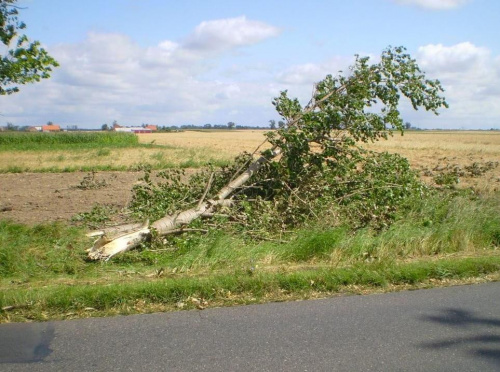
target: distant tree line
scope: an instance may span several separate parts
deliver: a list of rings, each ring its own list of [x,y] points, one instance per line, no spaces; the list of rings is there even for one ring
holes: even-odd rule
[[[169,131],[190,130],[205,130],[210,129],[221,130],[236,129],[240,130],[249,129],[268,129],[268,126],[260,126],[240,125],[233,122],[229,122],[226,124],[214,124],[208,123],[200,125],[191,124],[187,124],[166,126],[158,126],[158,131]]]

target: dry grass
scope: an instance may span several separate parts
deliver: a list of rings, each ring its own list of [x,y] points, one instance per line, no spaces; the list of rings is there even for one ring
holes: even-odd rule
[[[447,166],[458,166],[462,167],[477,163],[495,162],[500,160],[500,132],[472,131],[409,131],[402,136],[397,133],[386,141],[365,145],[370,149],[377,151],[387,151],[391,153],[397,153],[409,159],[413,168],[425,173],[435,173],[434,169],[440,169]],[[208,132],[198,131],[191,131],[162,134],[140,134],[140,143],[152,143],[197,151],[202,149],[207,153],[216,154],[221,157],[228,160],[242,151],[252,152],[263,142],[265,131],[259,130],[245,131]],[[472,178],[462,178],[460,186],[465,187],[473,186],[482,191],[487,190],[494,190],[500,186],[500,166],[480,177]],[[432,182],[432,177],[424,177],[427,181]]]
[[[141,144],[152,144],[161,146],[139,148],[135,147],[117,148],[57,150],[11,151],[3,152],[0,158],[0,172],[13,171],[30,171],[34,172],[46,170],[57,171],[82,169],[86,170],[94,168],[99,169],[133,169],[145,164],[149,164],[156,168],[167,167],[197,167],[208,162],[218,164],[232,160],[235,156],[243,151],[253,152],[264,140],[264,131],[258,130],[202,132],[194,131],[152,134],[139,134],[139,140]]]
[[[149,164],[156,168],[167,167],[196,167],[209,162],[218,163],[230,161],[234,156],[244,151],[253,152],[265,139],[263,130],[235,130],[231,131],[190,131],[139,135],[140,144],[155,144],[163,147],[139,148],[82,149],[71,151],[17,151],[3,152],[0,158],[0,172],[12,169],[35,171],[46,170],[72,170],[80,168],[87,169],[94,167],[98,169],[132,169],[142,164]],[[370,149],[400,154],[408,159],[414,168],[428,175],[427,181],[432,182],[432,175],[440,168],[458,166],[463,167],[476,163],[481,164],[500,161],[500,132],[472,131],[410,131],[403,136],[396,134],[388,140],[366,145]],[[473,186],[480,190],[494,190],[500,186],[500,166],[479,177],[461,179],[461,186]]]
[[[215,151],[208,147],[191,148],[187,147],[171,148],[112,148],[105,152],[98,150],[77,150],[67,151],[63,150],[39,151],[14,151],[4,152],[0,158],[0,172],[13,171],[28,171],[32,172],[47,171],[57,171],[99,169],[119,170],[136,169],[142,165],[149,164],[155,168],[164,167],[196,167],[209,162],[217,163],[226,162],[232,159],[232,154]]]
[[[368,148],[379,151],[387,151],[393,153],[398,153],[408,158],[414,166],[435,166],[439,160],[445,157],[449,159],[455,159],[460,163],[466,163],[472,161],[498,161],[500,157],[500,132],[463,131],[449,132],[427,131],[411,131],[405,133],[404,136],[397,134],[387,140],[367,145]],[[260,130],[244,131],[210,132],[194,131],[139,135],[140,142],[145,144],[152,143],[159,145],[166,145],[177,148],[192,149],[209,149],[214,153],[224,154],[231,157],[243,151],[253,152],[263,141],[265,131]]]
[[[368,148],[377,151],[386,151],[392,153],[398,153],[409,160],[413,168],[419,170],[423,174],[431,175],[446,167],[462,167],[469,166],[475,163],[482,165],[488,162],[498,162],[500,158],[500,132],[474,131],[410,131],[402,135],[396,134],[387,140],[368,145]],[[460,179],[460,187],[474,187],[479,191],[486,191],[497,190],[500,186],[500,166],[479,177],[464,177]],[[427,181],[432,182],[432,176],[424,177]]]
[[[234,130],[230,131],[191,131],[167,133],[149,134],[140,134],[139,139],[140,143],[147,144],[153,143],[157,145],[167,145],[172,147],[190,149],[198,149],[202,148],[209,149],[213,152],[219,154],[223,154],[229,158],[231,158],[244,151],[253,152],[265,139],[264,134],[266,130]]]
[[[380,151],[387,151],[393,153],[399,153],[409,159],[412,164],[417,165],[431,165],[441,158],[455,158],[460,161],[472,161],[476,160],[495,161],[500,158],[500,132],[485,132],[461,131],[454,132],[412,131],[406,132],[403,136],[396,134],[386,141],[382,141],[366,146],[372,149]]]

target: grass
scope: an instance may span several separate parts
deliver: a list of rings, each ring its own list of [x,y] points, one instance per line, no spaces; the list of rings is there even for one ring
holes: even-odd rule
[[[30,227],[6,221],[0,222],[0,309],[0,322],[108,315],[261,302],[326,296],[338,293],[388,290],[464,282],[486,277],[499,280],[500,274],[500,197],[481,198],[471,194],[440,192],[425,200],[416,201],[389,229],[379,232],[368,229],[353,231],[345,226],[318,226],[297,231],[288,237],[290,243],[284,244],[269,241],[250,242],[220,231],[212,231],[205,235],[195,234],[183,239],[173,237],[169,246],[158,242],[149,249],[137,250],[115,257],[110,263],[87,262],[84,250],[90,243],[79,229],[61,224],[42,225]]]
[[[175,148],[156,145],[139,144],[133,147],[121,147],[113,146],[97,148],[75,147],[68,149],[36,150],[14,150],[1,152],[0,161],[0,173],[16,173],[27,172],[48,173],[87,171],[133,171],[148,167],[155,170],[180,167],[185,168],[199,168],[209,163],[220,166],[228,164],[229,158],[206,149],[201,149],[197,152],[192,149]]]
[[[0,296],[0,306],[5,309],[0,315],[0,320],[7,321],[39,320],[83,317],[91,315],[130,314],[182,308],[189,308],[266,302],[270,300],[283,300],[312,298],[337,293],[384,288],[391,289],[397,286],[411,288],[424,283],[465,279],[498,273],[500,269],[500,256],[492,256],[433,261],[382,264],[375,263],[337,269],[328,268],[296,271],[292,272],[265,272],[252,274],[241,271],[227,274],[219,274],[203,278],[187,277],[144,280],[124,283],[114,282],[103,285],[92,283],[72,285],[55,285],[22,290],[6,290]]]
[[[10,150],[30,150],[34,149],[41,150],[51,149],[59,147],[81,145],[87,147],[97,147],[105,145],[122,146],[134,146],[139,144],[138,137],[131,133],[109,132],[63,132],[57,133],[25,132],[5,132],[0,134],[0,148]]]

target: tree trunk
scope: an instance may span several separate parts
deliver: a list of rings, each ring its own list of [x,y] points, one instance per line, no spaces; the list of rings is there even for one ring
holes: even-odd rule
[[[164,217],[151,224],[148,222],[143,225],[134,224],[117,227],[89,233],[88,236],[99,236],[99,239],[95,241],[93,247],[88,250],[88,255],[90,259],[97,260],[108,260],[115,255],[133,249],[149,239],[154,231],[159,236],[164,236],[169,234],[178,232],[178,229],[187,225],[194,220],[204,215],[209,214],[218,206],[224,204],[225,200],[248,181],[254,173],[258,171],[264,163],[278,156],[281,152],[279,148],[272,148],[270,157],[262,156],[250,164],[247,169],[218,192],[215,198],[205,201],[201,200],[196,207],[170,215]]]

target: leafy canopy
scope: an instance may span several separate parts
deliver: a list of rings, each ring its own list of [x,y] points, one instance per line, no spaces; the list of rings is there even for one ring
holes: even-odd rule
[[[0,95],[9,95],[19,91],[18,85],[37,82],[42,79],[49,78],[53,67],[58,67],[58,62],[48,54],[46,50],[40,47],[40,42],[36,41],[30,42],[27,36],[19,33],[26,28],[26,24],[18,19],[19,8],[15,5],[18,0],[0,0],[0,40],[6,46],[6,55],[0,55]]]

